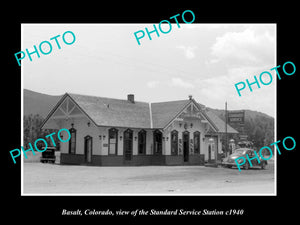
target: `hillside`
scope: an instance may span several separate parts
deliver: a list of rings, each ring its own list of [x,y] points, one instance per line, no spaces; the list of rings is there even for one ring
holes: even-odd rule
[[[26,116],[31,114],[35,115],[38,114],[43,118],[45,118],[53,107],[59,100],[62,96],[54,96],[40,93],[36,92],[26,89],[24,89],[23,98],[24,96],[24,116]]]
[[[253,141],[255,146],[259,148],[263,146],[269,146],[269,144],[274,142],[274,118],[264,113],[256,111],[249,110],[245,110],[245,132],[248,136],[248,140]],[[215,109],[209,109],[211,110],[218,116],[223,120],[225,121],[225,110]]]
[[[274,119],[274,118],[264,113],[256,111],[250,110],[245,110],[245,117],[249,119],[252,118],[250,119],[255,119],[257,116],[266,118],[270,119]],[[223,109],[214,109],[207,107],[210,111],[211,110],[222,119],[225,120],[225,110]]]

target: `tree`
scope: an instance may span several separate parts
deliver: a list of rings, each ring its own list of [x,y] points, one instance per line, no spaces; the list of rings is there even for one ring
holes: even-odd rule
[[[39,114],[32,114],[28,115],[24,115],[23,125],[24,131],[23,141],[24,141],[23,145],[25,149],[29,149],[29,144],[30,142],[33,146],[36,139],[41,138],[45,139],[47,142],[48,146],[53,146],[53,144],[50,138],[46,138],[45,136],[54,132],[57,133],[57,130],[49,129],[42,130],[41,127],[44,120]],[[57,136],[58,135],[54,135],[52,136],[56,144],[58,151],[59,149],[59,142]],[[37,147],[40,149],[41,146]],[[43,142],[38,142],[41,143]]]

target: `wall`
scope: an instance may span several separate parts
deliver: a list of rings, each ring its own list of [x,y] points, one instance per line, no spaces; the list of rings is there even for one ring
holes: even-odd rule
[[[95,126],[88,118],[81,117],[83,118],[74,118],[66,120],[61,121],[59,125],[61,129],[62,128],[70,129],[73,122],[74,126],[74,129],[76,129],[76,154],[84,154],[84,137],[88,135],[93,138],[93,155],[108,155],[108,144],[109,140],[108,135],[108,130],[112,127],[99,127]],[[152,155],[153,151],[153,144],[152,146],[153,138],[153,130],[149,130],[145,129],[146,131],[146,155]],[[124,131],[128,128],[116,128],[118,131],[118,144],[117,155],[122,156],[123,154]],[[138,132],[142,129],[130,129],[133,130],[133,155],[138,155],[138,137]],[[69,149],[69,142],[65,143],[61,143],[61,153],[68,153]],[[90,126],[86,125],[90,121]],[[120,138],[122,135],[122,139]]]
[[[108,141],[109,143],[108,136],[108,131],[111,127],[100,127],[98,128],[99,132],[98,136],[101,134],[102,138],[99,142],[99,148],[101,148],[101,155],[109,155],[108,152]],[[124,147],[123,148],[124,138],[124,131],[128,130],[126,129],[128,128],[116,128],[118,131],[118,148],[117,155],[118,155],[122,156]],[[148,155],[152,154],[153,131],[145,129],[146,131],[146,154]],[[138,155],[138,132],[142,129],[131,129],[133,132],[133,155]],[[105,136],[104,140],[103,138],[104,134]]]
[[[220,135],[218,134],[214,135],[207,135],[205,138],[204,143],[204,147],[205,161],[208,161],[209,159],[209,152],[208,154],[209,145],[211,145],[212,152],[211,155],[211,160],[214,160],[215,158],[215,152],[213,151],[217,151],[218,154],[222,153],[222,145],[220,139]],[[210,143],[209,139],[211,138],[213,139],[213,143]]]
[[[202,123],[201,123],[199,119],[185,119],[185,121],[175,121],[168,127],[164,133],[164,136],[168,137],[168,140],[165,141],[166,153],[166,155],[171,155],[171,133],[174,129],[178,131],[178,142],[179,142],[179,139],[182,139],[182,133],[187,130],[190,134],[190,140],[193,140],[193,136],[195,131],[199,131],[200,133],[200,154],[204,154],[204,150],[205,146],[203,141],[205,130],[206,124]],[[191,146],[191,141],[190,144],[190,155],[194,155],[193,143]],[[187,129],[184,128],[184,123],[186,122],[187,124]],[[181,151],[180,156],[184,153]],[[193,126],[191,128],[191,124],[192,122]],[[180,144],[178,143],[178,147]],[[178,151],[179,153],[179,148]]]
[[[175,129],[178,131],[178,142],[182,137],[182,133],[186,130],[190,132],[190,141],[193,139],[193,134],[196,130],[200,132],[200,154],[194,154],[193,144],[190,143],[190,155],[188,164],[203,165],[204,161],[208,161],[208,141],[209,137],[204,137],[206,125],[205,123],[201,123],[199,119],[186,119],[187,126],[185,130],[184,126],[184,122],[175,121],[171,126],[166,129],[163,133],[165,140],[163,140],[163,156],[153,156],[153,130],[150,129],[146,129],[146,155],[138,155],[138,139],[134,139],[138,136],[138,132],[142,129],[133,129],[133,155],[132,162],[126,164],[131,165],[153,165],[155,164],[160,165],[164,164],[171,165],[180,165],[184,164],[183,159],[183,151],[177,156],[171,156],[171,131]],[[85,117],[65,120],[60,121],[60,127],[70,129],[73,122],[76,132],[76,154],[79,157],[73,156],[67,157],[69,142],[65,143],[61,143],[62,163],[66,161],[72,164],[81,164],[84,160],[84,137],[88,135],[93,138],[93,162],[99,165],[110,165],[112,166],[124,164],[123,153],[123,146],[124,136],[123,132],[128,128],[118,128],[118,148],[117,155],[108,155],[108,131],[111,127],[96,127],[90,120],[90,126],[87,125],[89,119]],[[218,144],[218,151],[221,152],[221,147],[220,138],[215,138],[215,148]],[[214,154],[212,154],[212,159],[214,159]],[[193,125],[191,128],[191,122]]]
[[[92,137],[93,139],[93,143],[92,147],[93,155],[99,155],[101,154],[100,150],[99,131],[98,127],[95,126],[92,121],[91,122],[88,118],[82,117],[73,119],[75,118],[61,121],[60,123],[60,127],[68,129],[72,128],[71,124],[73,123],[74,125],[74,129],[76,129],[76,154],[84,154],[84,138],[88,135]],[[65,142],[67,143],[61,143],[61,153],[68,153],[69,149],[69,142]],[[87,125],[88,122],[90,122],[90,126]]]

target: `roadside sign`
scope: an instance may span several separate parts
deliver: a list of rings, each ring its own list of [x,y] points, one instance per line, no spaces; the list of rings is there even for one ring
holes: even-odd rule
[[[231,111],[228,111],[228,121],[229,125],[231,123],[235,123],[244,124],[245,118],[245,111],[243,110],[235,110]]]

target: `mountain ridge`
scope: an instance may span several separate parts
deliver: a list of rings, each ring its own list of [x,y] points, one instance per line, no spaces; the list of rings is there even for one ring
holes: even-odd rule
[[[39,114],[43,117],[47,116],[46,113],[50,111],[53,107],[59,100],[63,95],[51,95],[38,92],[27,89],[24,89],[24,115],[35,114]],[[253,110],[247,109],[242,109],[240,110],[245,110],[246,117],[248,116],[252,118],[253,118],[257,115],[263,116],[265,117],[274,119],[273,117],[265,113]],[[224,120],[225,116],[225,110],[223,109],[218,109],[214,108],[206,107],[207,109],[212,111],[222,119]]]

